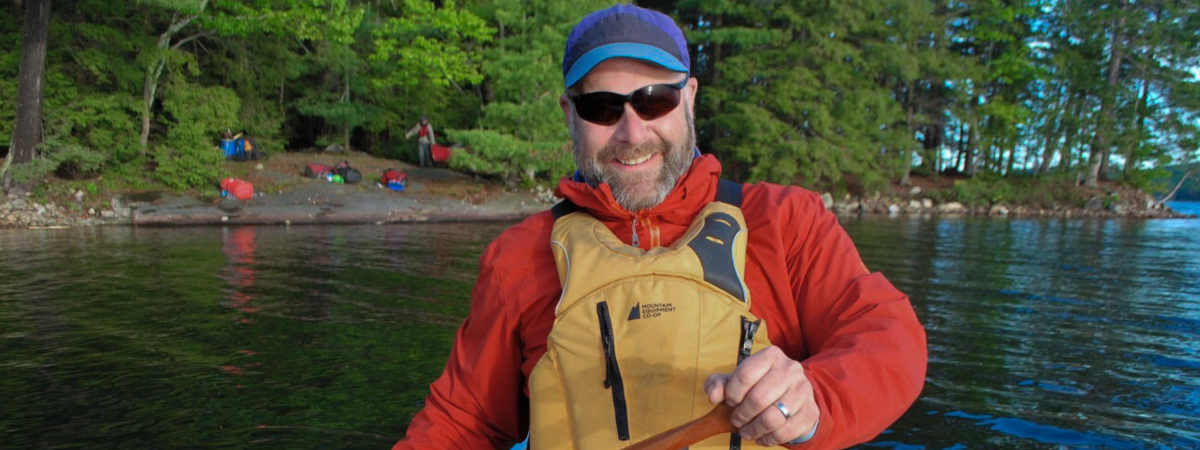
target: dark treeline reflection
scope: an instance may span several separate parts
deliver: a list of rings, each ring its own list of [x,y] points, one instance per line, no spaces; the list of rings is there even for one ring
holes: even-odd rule
[[[0,230],[0,420],[4,448],[385,448],[399,438],[442,368],[456,329],[467,312],[480,252],[507,224],[425,224],[388,226],[43,230]],[[929,334],[930,364],[925,392],[906,416],[866,448],[1188,448],[1200,446],[1200,260],[1200,224],[1195,221],[1099,221],[884,218],[842,218],[870,269],[883,272],[911,298]]]

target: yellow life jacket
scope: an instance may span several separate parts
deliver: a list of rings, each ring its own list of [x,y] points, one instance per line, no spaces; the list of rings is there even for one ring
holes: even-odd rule
[[[547,340],[547,349],[530,374],[531,420],[530,449],[610,450],[623,448],[706,414],[712,408],[703,385],[710,374],[731,372],[742,359],[770,345],[765,324],[750,312],[750,294],[743,279],[747,241],[746,224],[740,209],[741,186],[723,180],[718,200],[705,206],[682,237],[671,246],[646,250],[624,244],[597,219],[566,202],[556,206],[552,245],[563,292],[556,309],[556,319]],[[753,442],[743,442],[736,433],[715,436],[689,448],[693,450],[756,447]]]

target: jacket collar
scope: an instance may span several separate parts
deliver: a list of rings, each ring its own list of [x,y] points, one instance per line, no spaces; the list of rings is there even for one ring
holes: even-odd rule
[[[711,155],[703,155],[695,158],[687,172],[682,176],[663,202],[653,208],[636,213],[627,211],[616,202],[609,185],[604,182],[594,189],[584,182],[575,180],[576,177],[562,177],[554,194],[558,197],[569,200],[602,221],[629,220],[636,218],[651,218],[661,223],[669,223],[687,225],[701,209],[715,198],[721,167],[717,159]]]

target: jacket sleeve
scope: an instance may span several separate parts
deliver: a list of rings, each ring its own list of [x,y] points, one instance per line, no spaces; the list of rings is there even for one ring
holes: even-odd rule
[[[798,235],[788,248],[788,268],[796,293],[802,330],[810,357],[801,362],[812,385],[820,412],[820,420],[816,435],[806,443],[788,447],[796,449],[840,449],[871,440],[894,422],[912,405],[923,387],[927,362],[926,335],[907,296],[891,285],[881,273],[869,273],[849,237],[815,194],[807,192],[789,199],[799,203],[794,221]]]
[[[523,403],[523,377],[521,369],[521,348],[515,317],[504,294],[497,246],[494,241],[484,253],[480,260],[481,271],[473,291],[471,308],[468,316],[456,333],[455,341],[443,373],[432,385],[424,407],[412,420],[405,436],[392,449],[488,449],[507,448],[519,441]]]
[[[405,139],[408,139],[419,131],[420,124],[418,122],[418,124],[411,128],[410,129],[405,135]]]

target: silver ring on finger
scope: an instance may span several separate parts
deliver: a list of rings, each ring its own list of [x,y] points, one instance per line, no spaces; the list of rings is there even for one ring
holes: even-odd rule
[[[786,419],[790,419],[791,415],[789,411],[782,401],[776,401],[775,406],[782,414]]]

